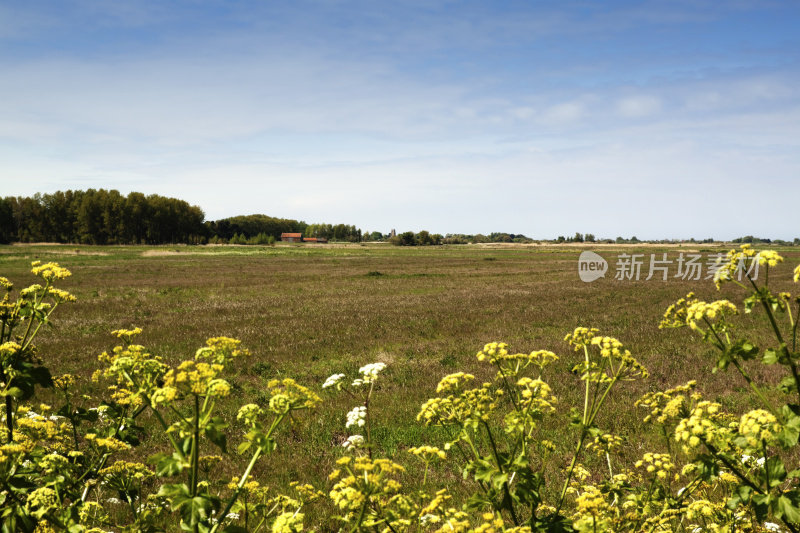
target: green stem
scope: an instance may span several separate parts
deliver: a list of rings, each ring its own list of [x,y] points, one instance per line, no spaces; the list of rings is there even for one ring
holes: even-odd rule
[[[796,340],[797,340],[797,336],[798,322],[800,322],[800,302],[798,302],[798,310],[796,314],[798,318],[794,318],[791,313],[790,307],[787,303],[787,309],[789,309],[790,319],[790,323],[792,326],[792,352],[796,351],[797,347]]]
[[[583,446],[587,433],[584,426],[584,428],[582,428],[580,437],[577,446],[569,467],[567,477],[562,488],[556,510],[554,514],[557,516],[564,503],[568,487],[575,468],[576,467],[578,458]]]
[[[483,424],[486,430],[496,463],[501,474],[504,474],[504,469],[500,459],[492,433],[487,422],[483,421]],[[508,482],[503,482],[504,501],[507,502],[507,507],[510,513],[515,526],[518,526],[519,524],[514,508],[512,499],[510,494]]]
[[[370,384],[370,388],[367,394],[364,405],[365,409],[365,421],[366,443],[369,458],[372,459],[373,455],[371,436],[371,428],[370,430],[371,422],[369,405],[374,386],[374,380]]]
[[[368,498],[365,498],[364,502],[361,507],[358,518],[354,526],[350,531],[350,533],[357,531],[361,524],[364,518],[364,516],[368,502]]]
[[[161,414],[157,409],[153,407],[150,398],[144,393],[142,393],[147,406],[149,406],[154,415],[162,427],[169,441],[173,448],[183,461],[185,458],[185,454],[174,439],[169,431],[170,426],[166,422]],[[136,382],[127,372],[123,370],[124,377],[131,383],[134,388],[139,388]]]
[[[13,398],[9,395],[5,395],[6,422],[7,438],[7,442],[9,443],[13,442],[14,420]],[[8,388],[9,384],[6,377],[5,369],[0,366],[0,380],[6,384],[6,388]]]
[[[585,385],[584,411],[583,416],[583,422],[585,426],[588,414],[589,406],[590,386],[590,382],[587,378]],[[585,344],[583,347],[585,356],[585,362],[588,373],[590,366],[590,364],[588,348]]]
[[[735,367],[746,381],[755,394],[758,396],[764,407],[780,420],[784,418],[777,412],[774,409],[770,402],[766,398],[763,393],[744,369],[743,369],[738,361],[734,359],[732,362]]]
[[[209,533],[215,533],[219,527],[225,520],[232,507],[237,499],[239,494],[247,480],[257,460],[260,456],[262,452],[262,448],[259,446],[251,459],[224,510],[219,516],[219,520],[217,522],[212,528]],[[285,413],[277,417],[266,434],[266,439],[269,439],[274,431],[286,415]]]
[[[199,410],[199,396],[194,394],[194,407],[195,411],[193,421],[193,430],[191,452],[191,468],[190,485],[192,498],[197,495],[198,474],[199,462],[199,419],[200,415]]]

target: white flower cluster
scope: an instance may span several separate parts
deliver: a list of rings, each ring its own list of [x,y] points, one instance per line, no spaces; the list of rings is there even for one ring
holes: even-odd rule
[[[360,368],[359,371],[361,377],[354,380],[352,384],[354,386],[358,386],[365,384],[373,383],[377,378],[378,374],[386,367],[386,363],[378,362],[366,365]]]
[[[345,376],[345,374],[340,373],[338,374],[334,374],[327,378],[322,387],[323,389],[329,387],[336,386],[338,390],[340,387],[339,383]]]
[[[362,435],[350,435],[345,441],[342,446],[349,450],[362,447],[364,443],[365,439]]]
[[[366,418],[366,407],[362,406],[353,408],[350,412],[347,413],[347,418],[346,427],[356,426],[361,427],[365,426]]]
[[[744,454],[741,458],[742,463],[747,464],[751,462],[754,458],[750,455]],[[766,460],[762,457],[760,458],[756,458],[755,460],[755,464],[760,467],[764,465],[765,461]]]

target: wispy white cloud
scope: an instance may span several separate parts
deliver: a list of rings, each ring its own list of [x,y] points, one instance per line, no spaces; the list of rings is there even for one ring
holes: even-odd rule
[[[730,55],[713,63],[719,51],[708,46],[705,56],[685,55],[680,43],[634,42],[646,29],[708,24],[722,16],[713,6],[646,4],[641,9],[621,5],[591,10],[582,5],[498,13],[483,5],[420,4],[344,11],[339,3],[320,4],[306,14],[294,7],[251,3],[240,11],[226,3],[210,4],[221,22],[216,25],[191,4],[170,7],[87,1],[62,26],[33,9],[15,11],[26,32],[12,34],[0,25],[0,38],[13,43],[47,31],[74,36],[72,25],[89,16],[92,36],[121,26],[129,35],[102,53],[103,39],[71,40],[63,51],[27,43],[23,56],[0,52],[0,180],[5,194],[101,186],[179,196],[204,207],[211,218],[256,212],[314,220],[345,221],[374,229],[428,229],[441,232],[517,231],[543,236],[589,231],[606,237],[635,232],[641,237],[761,234],[778,236],[799,186],[794,179],[800,169],[800,74],[788,51],[778,61],[766,60],[758,45],[752,57]],[[786,190],[765,217],[718,220],[716,206],[735,206],[756,175],[766,191]],[[198,19],[197,28],[175,22]]]

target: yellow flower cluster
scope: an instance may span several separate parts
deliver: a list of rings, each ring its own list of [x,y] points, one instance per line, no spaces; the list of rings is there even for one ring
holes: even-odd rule
[[[181,392],[200,396],[219,397],[226,397],[230,390],[230,385],[223,379],[218,377],[225,367],[221,364],[202,362],[197,362],[193,360],[188,360],[180,363],[177,368],[169,370],[164,377],[164,388],[174,388]]]
[[[113,330],[110,334],[129,343],[132,342],[133,338],[141,334],[144,331],[140,328],[136,327],[132,329],[123,329]]]
[[[487,361],[498,366],[504,363],[512,363],[507,366],[505,371],[509,374],[514,375],[522,368],[526,367],[531,364],[533,364],[542,368],[548,364],[559,358],[552,352],[545,350],[534,351],[528,354],[520,353],[511,354],[508,350],[508,344],[500,342],[492,342],[486,344],[481,351],[478,352],[476,356],[479,361]]]
[[[244,356],[249,356],[251,352],[241,347],[241,341],[227,337],[213,337],[206,340],[206,347],[199,348],[195,355],[195,360],[200,361],[209,361],[216,364],[224,364],[233,359]]]
[[[660,424],[664,424],[669,420],[674,420],[688,415],[689,401],[685,395],[696,388],[696,381],[692,380],[683,385],[678,386],[663,392],[650,392],[643,395],[640,399],[635,402],[635,406],[649,408],[650,412],[644,419],[645,424],[654,420]],[[701,396],[695,393],[691,395],[691,399],[698,400]]]
[[[0,358],[7,359],[12,357],[23,348],[18,343],[11,341],[0,344]]]
[[[422,421],[427,425],[447,425],[464,422],[468,420],[488,420],[491,414],[497,407],[497,396],[501,391],[492,392],[491,383],[484,383],[478,388],[465,390],[459,396],[451,395],[444,397],[431,398],[423,404],[417,416],[417,421]]]
[[[348,474],[334,485],[329,494],[335,505],[346,513],[346,518],[350,518],[361,509],[365,502],[372,503],[379,507],[385,506],[389,499],[400,491],[402,485],[392,477],[405,471],[404,467],[387,459],[371,459],[366,456],[353,458],[347,456],[340,458],[337,462]],[[336,479],[342,471],[337,471],[332,478]]]
[[[49,287],[47,290],[48,295],[49,295],[57,302],[74,302],[78,299],[76,297],[67,291],[60,289]]]
[[[751,267],[754,261],[756,261],[757,252],[753,250],[750,244],[742,244],[739,250],[733,249],[728,252],[723,264],[717,269],[714,275],[714,282],[718,290],[722,283],[732,280],[734,275],[739,267],[747,270]]]
[[[34,512],[32,513],[39,518],[40,518],[50,510],[56,508],[58,505],[58,496],[55,490],[50,487],[39,487],[27,495],[27,503]]]
[[[714,516],[719,509],[718,505],[704,499],[696,500],[690,503],[687,507],[686,516],[689,520],[702,519],[707,519]]]
[[[705,319],[715,319],[719,316],[724,317],[725,314],[737,314],[738,310],[734,304],[727,300],[719,300],[710,303],[701,301],[696,301],[690,304],[686,310],[686,323],[691,329],[696,330],[700,329],[697,323]]]
[[[466,533],[470,528],[469,516],[466,512],[453,508],[449,508],[444,511],[441,521],[442,524],[440,528],[434,531],[434,533]]]
[[[458,372],[443,377],[438,384],[436,390],[437,393],[452,393],[458,391],[462,386],[471,381],[476,377],[473,375],[462,372]]]
[[[572,333],[566,335],[564,339],[567,342],[577,351],[589,345],[594,337],[600,331],[596,328],[577,327]]]
[[[239,495],[240,499],[245,499],[266,500],[269,491],[269,487],[263,486],[257,481],[253,480],[250,480],[245,482],[239,491]],[[240,479],[236,477],[233,477],[226,487],[232,491],[237,489]]]
[[[483,349],[476,354],[476,356],[479,361],[483,361],[488,359],[491,363],[508,355],[508,344],[500,342],[492,342],[486,344]]]
[[[436,459],[442,460],[446,460],[446,452],[436,447],[424,445],[424,446],[408,448],[408,452],[424,460],[426,463]]]
[[[258,417],[264,414],[264,411],[257,405],[252,403],[243,405],[239,410],[237,414],[237,419],[243,421],[247,425],[252,425],[257,421]]]
[[[686,297],[679,300],[668,307],[659,326],[660,329],[687,326],[694,330],[702,330],[698,324],[698,322],[719,319],[718,327],[726,327],[724,319],[727,314],[737,314],[738,310],[734,304],[727,300],[719,300],[710,303],[698,300],[691,291]]]
[[[272,533],[295,533],[304,531],[303,526],[304,514],[297,511],[293,512],[284,512],[277,516],[271,528]]]
[[[267,385],[271,398],[280,397],[279,401],[274,402],[270,399],[270,406],[274,411],[273,407],[282,409],[288,406],[288,410],[307,409],[313,408],[321,402],[321,398],[315,393],[306,387],[300,385],[294,380],[290,378],[286,378],[282,380],[271,380]]]
[[[65,453],[71,449],[71,426],[64,418],[44,417],[24,408],[19,410],[21,416],[16,417],[17,429],[15,436],[16,442],[7,446],[12,447],[15,443],[21,445],[25,448],[30,448],[35,444],[40,446],[46,443],[52,450]],[[13,451],[0,446],[0,453],[7,454]]]
[[[94,501],[87,501],[80,506],[79,513],[79,517],[82,522],[87,523],[100,523],[108,521],[109,516],[102,505]]]
[[[107,479],[114,478],[127,481],[131,479],[141,481],[153,477],[154,473],[145,465],[141,463],[124,461],[120,460],[109,466],[99,471],[99,475]]]
[[[519,406],[520,408],[525,409],[531,408],[538,412],[547,411],[551,412],[555,411],[555,405],[558,399],[552,395],[552,391],[549,385],[540,379],[533,379],[529,377],[523,377],[518,380],[516,384],[520,389],[521,400]]]
[[[5,277],[0,276],[0,288],[2,288],[6,290],[7,291],[11,291],[13,288],[13,283]]]
[[[783,257],[779,255],[776,251],[772,250],[764,250],[757,254],[759,264],[762,266],[777,266],[777,264],[784,261]]]
[[[100,437],[94,433],[87,433],[84,437],[86,440],[98,448],[105,452],[115,452],[128,450],[131,446],[113,437]]]
[[[596,335],[588,338],[589,333],[596,333],[597,329],[577,328],[574,333],[565,337],[569,342],[577,347],[587,348],[591,346],[599,350],[601,361],[597,361],[593,358],[576,365],[574,370],[581,373],[581,379],[594,382],[608,382],[614,377],[621,379],[628,379],[636,375],[647,377],[647,370],[633,357],[631,353],[620,341],[613,337]],[[602,361],[602,359],[610,360],[610,364]]]
[[[71,374],[64,374],[54,378],[53,381],[55,387],[61,390],[65,391],[74,386],[77,380],[75,376]]]
[[[781,425],[773,414],[763,409],[758,409],[747,412],[742,416],[739,425],[739,434],[744,437],[748,447],[754,449],[760,449],[763,441],[768,445],[773,444],[777,435],[781,430]]]
[[[594,449],[599,456],[602,456],[609,452],[613,449],[621,447],[624,441],[621,436],[606,433],[601,435],[596,436],[593,441],[586,446],[588,450]]]
[[[50,262],[43,264],[39,261],[31,262],[32,268],[31,272],[35,275],[40,277],[49,282],[56,279],[63,279],[71,276],[71,272],[65,268],[59,266],[59,264],[54,262]]]
[[[600,489],[592,485],[584,485],[581,492],[575,499],[575,510],[573,516],[573,528],[577,531],[582,532],[613,531],[612,522],[614,514],[612,509],[606,500],[605,496]]]
[[[102,370],[98,370],[92,378],[97,381],[101,375],[114,380],[119,388],[110,388],[115,394],[115,400],[125,405],[140,405],[142,401],[142,395],[150,396],[158,387],[168,367],[162,362],[160,358],[147,352],[144,346],[131,344],[127,346],[116,346],[111,355],[104,351],[97,359],[107,366]]]
[[[663,480],[666,479],[670,472],[674,467],[669,454],[652,453],[648,452],[644,454],[643,458],[635,463],[635,467],[643,469],[650,474],[655,474],[658,478]]]
[[[796,282],[800,282],[800,265],[796,266],[793,273],[793,281]]]
[[[681,419],[675,429],[675,440],[684,443],[684,448],[688,454],[688,449],[697,447],[703,442],[714,444],[720,441],[724,442],[728,431],[718,423],[721,421],[720,404],[708,401],[700,401],[692,411],[688,418]]]
[[[440,517],[436,514],[442,507],[444,503],[452,499],[452,495],[448,494],[447,489],[442,489],[438,491],[427,505],[420,510],[420,520],[424,523],[437,523],[440,521]]]

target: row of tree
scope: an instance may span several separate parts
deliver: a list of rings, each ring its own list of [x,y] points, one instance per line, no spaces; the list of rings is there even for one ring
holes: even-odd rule
[[[204,212],[200,208],[178,199],[132,192],[125,197],[115,190],[90,189],[85,191],[59,191],[52,194],[37,194],[32,197],[10,197],[0,198],[0,242],[44,242],[102,244],[134,244],[197,243],[205,239]]]
[[[132,192],[125,197],[116,190],[91,189],[84,191],[60,191],[50,194],[37,194],[32,197],[0,197],[0,243],[19,242],[46,242],[88,244],[161,244],[186,243],[190,244],[217,243],[246,244],[273,244],[284,233],[300,233],[308,237],[323,237],[329,240],[358,242],[370,235],[352,225],[340,224],[309,224],[298,220],[278,218],[260,214],[232,217],[214,221],[205,221],[203,209],[178,199]],[[374,231],[371,237],[376,235],[383,239],[383,234]]]

